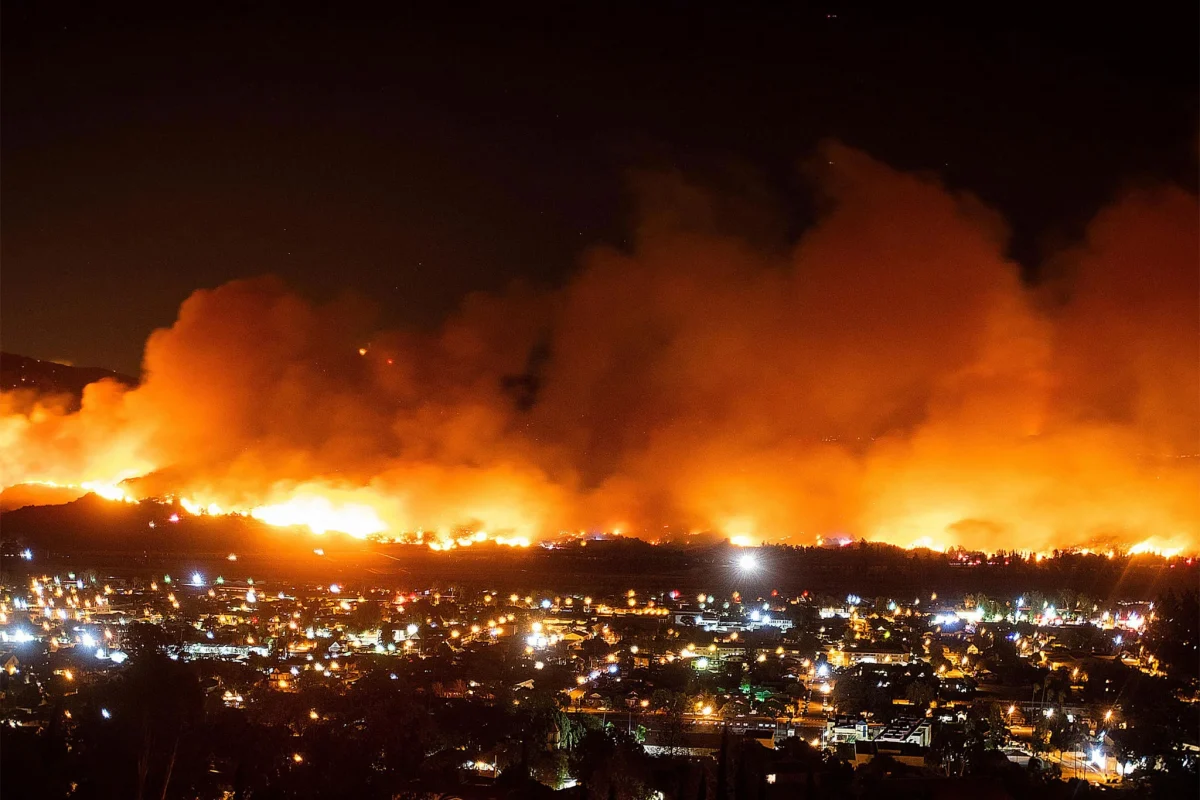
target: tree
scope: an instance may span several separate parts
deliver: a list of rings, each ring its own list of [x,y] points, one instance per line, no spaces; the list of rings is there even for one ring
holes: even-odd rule
[[[45,731],[40,733],[29,728],[4,725],[0,727],[0,774],[3,778],[4,793],[14,797],[67,796],[71,791],[67,774],[64,768],[67,752],[62,736]],[[59,711],[55,716],[61,720],[62,715]]]
[[[1146,646],[1158,659],[1161,669],[1174,677],[1187,680],[1200,680],[1200,592],[1193,590],[1180,594],[1170,590],[1155,603],[1154,618],[1145,637]]]
[[[163,652],[170,642],[167,634],[161,626],[146,622],[137,621],[129,624],[125,629],[122,639],[122,649],[135,661]]]
[[[833,694],[833,699],[840,713],[856,715],[867,709],[867,687],[865,682],[862,678],[852,675],[842,675],[836,682]]]
[[[1043,681],[1043,702],[1057,704],[1064,703],[1069,695],[1072,680],[1070,671],[1062,667],[1061,669],[1047,672]]]
[[[835,684],[833,697],[840,713],[855,715],[865,711],[878,715],[888,715],[891,711],[892,705],[890,695],[871,681],[852,674],[842,674]]]
[[[604,640],[597,637],[593,637],[580,642],[580,653],[586,658],[594,660],[600,660],[605,658],[610,653],[611,648]]]
[[[150,651],[133,661],[117,680],[87,697],[94,705],[81,721],[83,774],[98,785],[108,787],[100,793],[137,798],[166,798],[175,780],[190,781],[203,765],[202,754],[192,753],[188,747],[188,735],[203,719],[203,694],[193,668]],[[113,765],[133,764],[133,773]]]
[[[663,743],[673,755],[682,747],[683,739],[686,728],[685,714],[687,710],[688,700],[686,694],[656,690],[651,697],[651,702],[654,707],[663,711],[665,716],[660,728]]]
[[[613,796],[620,798],[635,798],[643,796],[646,792],[648,771],[645,762],[645,756],[640,746],[628,734],[609,726],[601,730],[588,730],[576,750],[568,756],[571,771],[579,780],[587,797],[594,798]]]
[[[967,738],[963,726],[956,724],[940,725],[935,728],[930,747],[930,756],[933,763],[938,765],[946,776],[960,776],[965,773],[967,764]]]
[[[555,790],[559,789],[566,781],[569,775],[567,754],[559,752],[553,753],[543,753],[534,758],[530,770],[532,777],[539,782]]]
[[[930,643],[929,652],[929,662],[936,671],[942,668],[949,669],[952,665],[945,655],[945,646],[939,642],[935,641]]]
[[[728,796],[728,769],[729,741],[728,728],[722,725],[722,731],[716,778],[716,800],[727,800]]]
[[[1189,784],[1195,789],[1199,761],[1184,746],[1181,731],[1196,730],[1196,712],[1176,697],[1178,685],[1167,679],[1135,672],[1126,686],[1122,699],[1121,714],[1126,727],[1108,730],[1108,735],[1116,744],[1123,760],[1132,761],[1137,767],[1135,775],[1150,782],[1159,797],[1187,796],[1174,791]]]
[[[1055,715],[1061,717],[1061,710],[1048,707],[1044,710],[1050,713],[1037,713],[1033,719],[1031,744],[1034,753],[1043,753],[1050,752],[1053,748],[1051,744],[1054,723],[1052,721]]]
[[[369,600],[358,602],[347,621],[351,629],[359,633],[380,628],[382,621],[382,610],[380,602]]]
[[[935,688],[925,681],[917,680],[910,683],[905,690],[905,697],[914,706],[921,709],[928,709],[931,703],[936,699],[937,693]]]
[[[1003,706],[995,701],[974,703],[968,715],[967,732],[970,742],[978,751],[999,749],[1007,741],[1008,735]]]

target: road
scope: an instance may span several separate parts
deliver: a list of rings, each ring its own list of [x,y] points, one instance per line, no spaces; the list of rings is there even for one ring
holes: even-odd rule
[[[826,725],[826,716],[811,714],[787,718],[776,718],[768,716],[754,715],[724,719],[717,715],[705,715],[688,712],[683,715],[685,722],[693,725],[717,727],[723,725],[736,728],[768,729],[773,730],[777,723],[784,722],[799,728],[824,729]],[[610,718],[615,724],[621,721],[636,725],[643,725],[648,728],[653,728],[655,719],[664,719],[666,714],[643,709],[621,710],[606,710],[585,708],[571,710]]]
[[[1103,767],[1099,767],[1091,762],[1087,754],[1067,751],[1060,754],[1056,753],[1047,753],[1042,756],[1047,762],[1060,764],[1063,778],[1077,777],[1086,780],[1090,783],[1103,784],[1117,777],[1115,759],[1111,757],[1106,759],[1106,763]]]
[[[1087,754],[1067,751],[1062,753],[1044,753],[1039,756],[1045,762],[1059,765],[1064,779],[1076,777],[1094,784],[1105,784],[1119,777],[1116,768],[1116,759],[1110,756],[1103,767],[1099,767],[1091,762]],[[1026,755],[1009,755],[1009,760],[1022,766],[1026,766],[1031,758]]]

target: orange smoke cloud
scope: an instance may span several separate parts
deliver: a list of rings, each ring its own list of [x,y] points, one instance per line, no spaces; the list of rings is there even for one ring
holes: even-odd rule
[[[527,540],[564,529],[617,527],[655,537],[667,528],[804,544],[835,533],[906,544],[1035,549],[1089,545],[1194,550],[1200,542],[1198,365],[1197,199],[1175,188],[1130,193],[1095,218],[1083,243],[1048,262],[1049,279],[1030,289],[1005,255],[1005,223],[978,201],[831,143],[809,169],[826,210],[818,222],[791,247],[765,247],[722,229],[722,198],[672,179],[657,184],[630,253],[598,248],[564,288],[542,292],[518,286],[501,295],[472,295],[436,333],[372,332],[367,311],[349,300],[314,306],[271,278],[235,282],[190,296],[174,325],[149,337],[141,386],[91,385],[78,412],[16,394],[3,397],[2,482],[120,482],[133,496],[172,495],[280,524],[309,523],[317,530],[416,535],[446,543],[476,532]]]

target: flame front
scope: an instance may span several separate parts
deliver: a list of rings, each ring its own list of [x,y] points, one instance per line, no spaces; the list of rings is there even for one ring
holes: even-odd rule
[[[317,535],[332,531],[345,533],[360,539],[387,530],[387,525],[371,506],[359,504],[346,504],[336,505],[324,497],[308,495],[295,497],[281,503],[257,507],[250,510],[249,515],[272,526],[304,526]]]

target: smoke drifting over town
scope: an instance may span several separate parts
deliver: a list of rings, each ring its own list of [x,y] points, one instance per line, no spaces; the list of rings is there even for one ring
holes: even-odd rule
[[[368,303],[351,297],[312,303],[269,276],[197,291],[182,305],[176,322],[147,340],[141,385],[132,389],[105,381],[88,386],[78,411],[53,398],[5,393],[0,454],[3,483],[117,484],[131,497],[171,495],[255,515],[267,522],[344,530],[453,537],[464,529],[529,540],[565,529],[618,530],[652,539],[690,531],[800,544],[842,536],[914,545],[1041,550],[1069,546],[1195,550],[1200,542],[1198,198],[1171,186],[1130,190],[1094,217],[1082,241],[1050,257],[1032,285],[1006,255],[1006,222],[979,201],[831,142],[807,166],[823,213],[795,243],[781,248],[729,231],[725,198],[675,177],[649,179],[630,250],[596,248],[564,287],[471,295],[436,332],[374,332]]]

